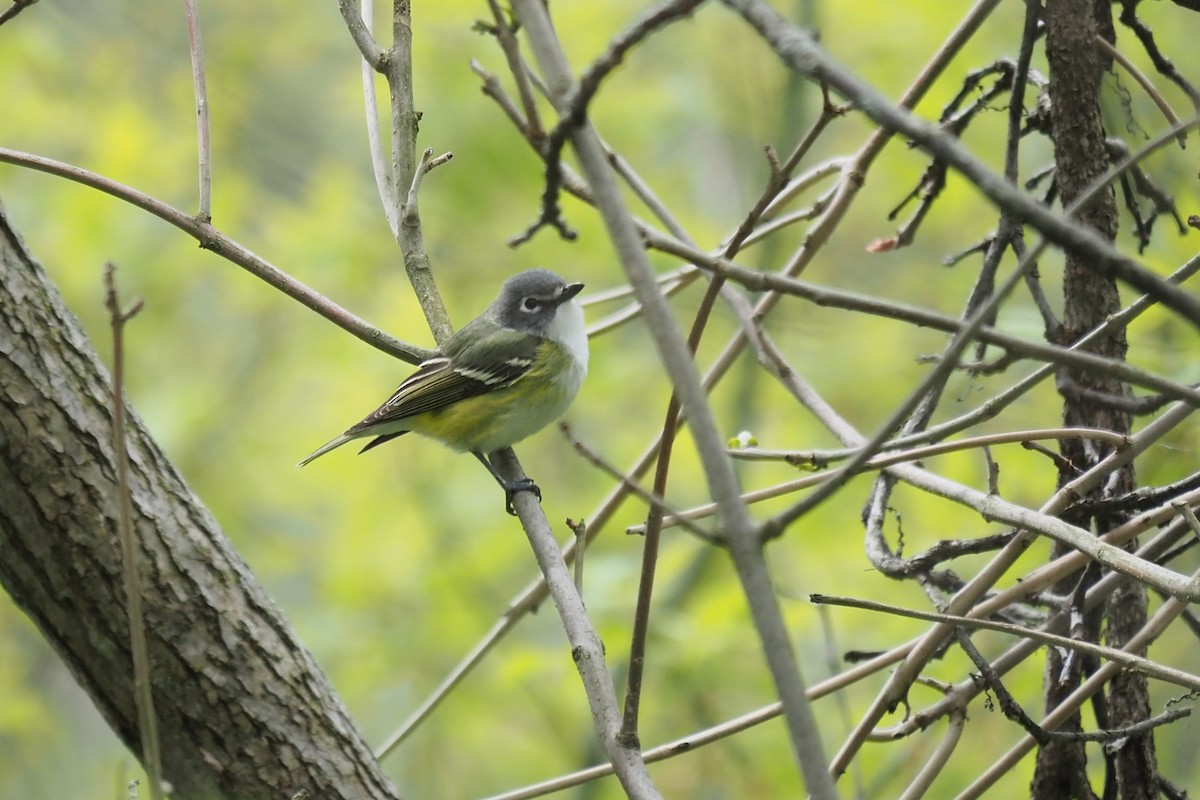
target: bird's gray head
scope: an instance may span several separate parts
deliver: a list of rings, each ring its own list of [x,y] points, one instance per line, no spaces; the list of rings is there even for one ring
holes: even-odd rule
[[[569,283],[553,272],[543,269],[532,269],[520,273],[510,278],[504,283],[500,295],[492,305],[500,323],[506,327],[546,336],[561,306],[569,303],[576,308],[578,303],[570,303],[583,288],[583,283]]]

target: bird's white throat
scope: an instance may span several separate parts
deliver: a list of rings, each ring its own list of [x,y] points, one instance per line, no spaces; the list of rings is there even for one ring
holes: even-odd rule
[[[588,344],[582,306],[574,298],[558,307],[554,317],[546,331],[547,337],[559,343],[572,354],[585,374],[588,364]]]

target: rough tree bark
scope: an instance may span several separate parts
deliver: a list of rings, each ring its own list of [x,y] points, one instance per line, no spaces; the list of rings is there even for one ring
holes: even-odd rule
[[[140,549],[148,642],[165,777],[179,797],[289,798],[305,789],[309,798],[393,798],[397,797],[334,691],[206,510],[190,491],[135,416],[130,416],[128,442],[134,528]],[[139,748],[119,543],[108,373],[42,269],[28,255],[0,205],[0,554],[0,582],[53,646],[121,739],[136,753]]]
[[[1044,9],[1052,129],[1055,151],[1057,185],[1064,205],[1068,205],[1109,166],[1099,100],[1103,75],[1108,65],[1093,42],[1096,34],[1114,40],[1110,0],[1051,0]],[[1051,338],[1068,345],[1120,308],[1117,284],[1089,268],[1080,256],[1067,253],[1064,274],[1064,316],[1061,330]],[[1111,397],[1129,397],[1129,389],[1124,383],[1091,373],[1064,371],[1057,382],[1064,401],[1064,423],[1129,433],[1131,422],[1129,414],[1098,398],[1098,393]],[[1039,750],[1031,791],[1033,800],[1093,800],[1096,796],[1087,778],[1083,742],[1057,740]],[[1157,795],[1157,771],[1152,734],[1132,737],[1114,753],[1106,753],[1108,786],[1104,796],[1132,800],[1150,800]],[[1077,633],[1095,641],[1103,624],[1108,644],[1119,648],[1146,620],[1146,597],[1143,587],[1130,583],[1111,597],[1101,611],[1086,617]],[[1112,682],[1107,697],[1098,695],[1093,708],[1101,728],[1119,728],[1147,719],[1150,713],[1146,678],[1124,673]],[[1095,666],[1089,659],[1065,657],[1058,649],[1049,648],[1045,676],[1045,702],[1047,709],[1059,704]],[[1110,447],[1075,439],[1061,443],[1065,461],[1058,480],[1061,486],[1105,457]],[[1113,240],[1117,231],[1117,211],[1114,191],[1106,190],[1079,214],[1080,221]],[[1118,496],[1135,488],[1132,466],[1126,466],[1092,496]],[[1110,358],[1124,359],[1128,348],[1123,330],[1098,340],[1091,349]],[[1123,520],[1110,515],[1090,516],[1085,510],[1067,517],[1068,522],[1103,533]],[[1056,587],[1061,594],[1082,593],[1099,575],[1088,569],[1081,582]],[[1079,714],[1059,730],[1080,730]]]

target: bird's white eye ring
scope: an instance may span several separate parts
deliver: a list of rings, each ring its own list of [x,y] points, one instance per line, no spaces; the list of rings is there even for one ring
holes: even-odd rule
[[[524,297],[521,303],[521,310],[530,313],[538,311],[542,304],[541,301],[533,297]]]

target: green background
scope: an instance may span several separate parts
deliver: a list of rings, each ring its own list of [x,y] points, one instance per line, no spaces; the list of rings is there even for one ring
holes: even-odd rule
[[[475,462],[411,437],[358,458],[349,447],[298,471],[294,462],[376,406],[411,368],[377,352],[136,208],[62,180],[0,164],[0,199],[107,359],[110,349],[100,281],[105,260],[117,263],[123,295],[147,301],[126,335],[130,400],[315,654],[373,745],[384,740],[498,618],[537,572],[518,524],[502,512],[502,495]],[[433,345],[380,210],[366,148],[358,56],[333,2],[213,1],[200,7],[213,128],[214,224],[239,242],[387,332],[423,346]],[[197,209],[194,104],[182,4],[45,0],[0,29],[0,145],[68,161],[133,186],[192,214]],[[602,136],[644,176],[703,248],[715,248],[736,226],[766,180],[765,144],[787,153],[818,109],[818,93],[790,77],[735,16],[712,4],[638,48],[605,86],[591,111]],[[505,62],[492,40],[471,29],[486,3],[415,3],[415,100],[423,115],[419,145],[455,156],[426,179],[420,200],[428,251],[455,324],[479,312],[505,277],[528,266],[546,266],[597,291],[618,287],[623,278],[594,212],[570,198],[563,205],[580,241],[567,244],[547,229],[517,251],[505,243],[533,220],[541,192],[541,164],[480,87],[469,61],[501,74]],[[384,766],[407,797],[478,797],[597,761],[586,703],[553,609],[528,617]],[[770,703],[774,697],[735,577],[724,554],[675,529],[664,540],[644,699],[643,743],[651,746]],[[25,616],[0,595],[0,797],[120,797],[137,768]],[[940,259],[975,243],[995,226],[995,213],[955,176],[911,249],[871,256],[865,246],[896,229],[885,217],[918,180],[926,160],[895,140],[873,168],[853,210],[804,277],[958,314],[979,259],[946,269]],[[924,625],[808,605],[808,592],[858,595],[926,609],[922,593],[872,572],[863,552],[859,506],[871,479],[861,477],[769,549],[773,574],[810,683],[836,672],[838,652],[883,649],[915,635]],[[928,331],[791,302],[772,317],[770,328],[804,376],[860,430],[869,434],[928,370],[916,357],[939,351],[942,339]],[[817,20],[825,48],[888,96],[897,97],[969,7],[965,2],[858,2],[779,4],[795,18]],[[592,372],[568,418],[579,437],[619,467],[628,466],[662,424],[667,387],[643,326],[636,321],[592,341]],[[787,797],[802,791],[779,721],[651,768],[668,797]],[[713,395],[719,424],[730,436],[749,428],[766,448],[834,447],[836,442],[747,357]],[[627,648],[642,542],[621,532],[645,513],[630,502],[588,555],[585,598],[619,676]],[[552,521],[590,516],[610,484],[552,428],[517,448]],[[624,1],[552,3],[555,20],[575,69],[583,69],[644,6]],[[899,792],[942,735],[942,724],[905,743],[868,745],[842,786],[881,799]],[[1015,54],[1024,5],[1005,2],[917,110],[935,119],[967,71]],[[894,498],[910,554],[937,540],[996,532],[973,515],[901,487]],[[1132,360],[1182,381],[1194,380],[1195,332],[1154,313],[1131,330]],[[937,785],[949,796],[1016,739],[1015,727],[977,702],[958,752]],[[996,450],[1005,497],[1035,506],[1054,486],[1049,462],[1013,447]],[[1110,128],[1138,142],[1163,123],[1125,75],[1107,80]],[[883,682],[879,675],[815,706],[830,753]],[[1163,2],[1140,8],[1185,74],[1197,74],[1183,31],[1195,18]],[[1150,161],[1187,216],[1196,206],[1194,143]],[[1059,401],[1048,383],[988,425],[988,431],[1057,425]],[[1143,483],[1177,479],[1195,464],[1192,429],[1138,464]],[[1187,720],[1160,741],[1160,762],[1177,785],[1200,782]],[[704,481],[685,435],[668,495],[676,508],[706,501]],[[806,165],[856,151],[872,128],[852,113],[823,137]],[[966,145],[998,165],[1005,99],[968,131]],[[1165,274],[1195,249],[1163,224],[1144,262]],[[955,379],[945,413],[960,414],[1013,378]],[[802,239],[801,226],[745,253],[742,263],[776,269]],[[972,452],[928,462],[951,477],[983,486],[983,460]],[[1196,671],[1195,641],[1172,631],[1152,656]],[[1012,674],[1009,684],[1032,712],[1039,708],[1040,659]],[[705,366],[737,327],[731,313],[720,306],[698,357]],[[1022,298],[1005,308],[1002,325],[1039,340],[1037,312]],[[741,466],[748,489],[793,477],[782,465]],[[1033,138],[1024,150],[1023,177],[1050,159],[1047,143]],[[970,668],[956,651],[929,671],[956,681]],[[695,287],[673,302],[685,326],[700,295]],[[1057,259],[1049,256],[1040,271],[1056,304]],[[611,778],[572,796],[619,797]],[[1022,792],[1032,759],[996,791]],[[998,653],[1007,641],[985,633],[985,652]],[[919,687],[910,698],[917,708],[937,698]],[[1032,569],[1048,550],[1038,545],[1021,564]],[[776,500],[754,509],[759,519],[787,505]],[[618,306],[590,306],[593,321]],[[1156,711],[1173,693],[1156,689]],[[652,253],[662,271],[678,265]]]

